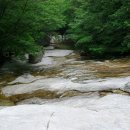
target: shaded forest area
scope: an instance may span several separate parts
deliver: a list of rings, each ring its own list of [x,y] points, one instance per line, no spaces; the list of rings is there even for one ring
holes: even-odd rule
[[[76,49],[85,54],[96,57],[103,57],[116,56],[129,55],[130,49],[130,0],[69,0],[0,0],[0,62],[2,63],[6,60],[10,60],[12,56],[16,56],[21,57],[26,54],[30,54],[35,55],[43,49],[40,43],[41,39],[44,45],[49,37],[49,36],[53,35],[57,32],[65,36],[73,42]]]

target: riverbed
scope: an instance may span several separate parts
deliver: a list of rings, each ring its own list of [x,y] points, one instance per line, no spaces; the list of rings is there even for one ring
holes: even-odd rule
[[[18,62],[6,63],[1,70],[2,74],[0,80],[0,121],[0,130],[24,130],[22,129],[31,130],[99,130],[130,130],[130,57],[120,58],[121,59],[101,60],[84,60],[78,53],[73,51],[74,50],[47,49],[43,58],[41,62],[36,64],[29,64],[25,62]]]

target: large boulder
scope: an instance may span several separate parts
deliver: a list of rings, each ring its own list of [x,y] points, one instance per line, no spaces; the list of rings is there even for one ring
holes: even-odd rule
[[[41,61],[43,57],[43,53],[44,54],[42,51],[40,52],[36,55],[29,54],[29,60],[28,58],[29,62],[29,63],[34,64],[41,62]]]
[[[129,82],[125,85],[124,89],[125,91],[130,92],[130,82]]]

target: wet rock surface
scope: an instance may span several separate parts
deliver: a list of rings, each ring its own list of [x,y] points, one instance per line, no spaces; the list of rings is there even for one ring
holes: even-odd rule
[[[81,60],[80,55],[70,50],[54,50],[48,47],[43,57],[42,61],[34,65],[30,64],[22,64],[22,70],[21,65],[17,66],[18,72],[21,70],[23,72],[17,74],[16,71],[12,73],[8,74],[4,74],[0,79],[0,85],[1,89],[0,94],[0,129],[5,130],[22,130],[26,128],[26,130],[46,130],[47,128],[48,120],[50,123],[49,129],[56,130],[98,130],[96,129],[105,130],[129,130],[130,128],[130,72],[130,62],[129,58],[125,58],[119,59],[102,61],[90,60]],[[11,106],[14,105],[17,105],[13,107],[2,107],[5,106]],[[11,64],[11,72],[13,67]]]
[[[73,82],[73,81],[67,79],[59,78],[46,78],[40,79],[30,83],[23,84],[9,85],[3,88],[2,89],[2,93],[7,96],[17,95],[19,94],[32,93],[39,90],[43,90],[50,91],[50,92],[57,91],[57,93],[62,93],[67,91],[76,90],[82,92],[89,92],[94,91],[92,92],[99,91],[114,89],[119,89],[124,90],[126,84],[129,82],[130,78],[130,77],[126,77],[128,78],[115,78],[109,79],[89,80],[85,81],[82,83]],[[125,91],[127,91],[126,88]]]
[[[43,105],[21,105],[13,107],[3,108],[5,109],[0,110],[0,128],[6,130],[21,130],[25,129],[28,130],[46,130],[49,122],[49,128],[47,129],[54,130],[69,130],[67,129],[76,130],[87,130],[109,130],[107,129],[113,130],[111,129],[118,130],[129,130],[130,126],[130,111],[129,113],[130,105],[130,97],[126,96],[118,95],[107,95],[106,97],[100,98],[80,97],[67,100],[61,102],[47,103]]]

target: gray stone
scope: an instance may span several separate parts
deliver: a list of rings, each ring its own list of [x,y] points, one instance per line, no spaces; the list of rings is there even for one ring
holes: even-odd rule
[[[130,128],[130,98],[129,96],[117,95],[113,94],[115,95],[109,95],[102,98],[94,98],[88,101],[88,97],[80,97],[67,100],[61,102],[51,103],[47,103],[44,105],[20,105],[12,107],[8,107],[1,110],[0,111],[0,129],[3,130],[39,130],[51,130],[129,130]]]
[[[29,63],[34,64],[41,62],[43,56],[43,52],[40,52],[36,55],[35,56],[30,54],[29,57]]]
[[[129,82],[125,85],[124,89],[125,91],[130,92],[130,82]]]

